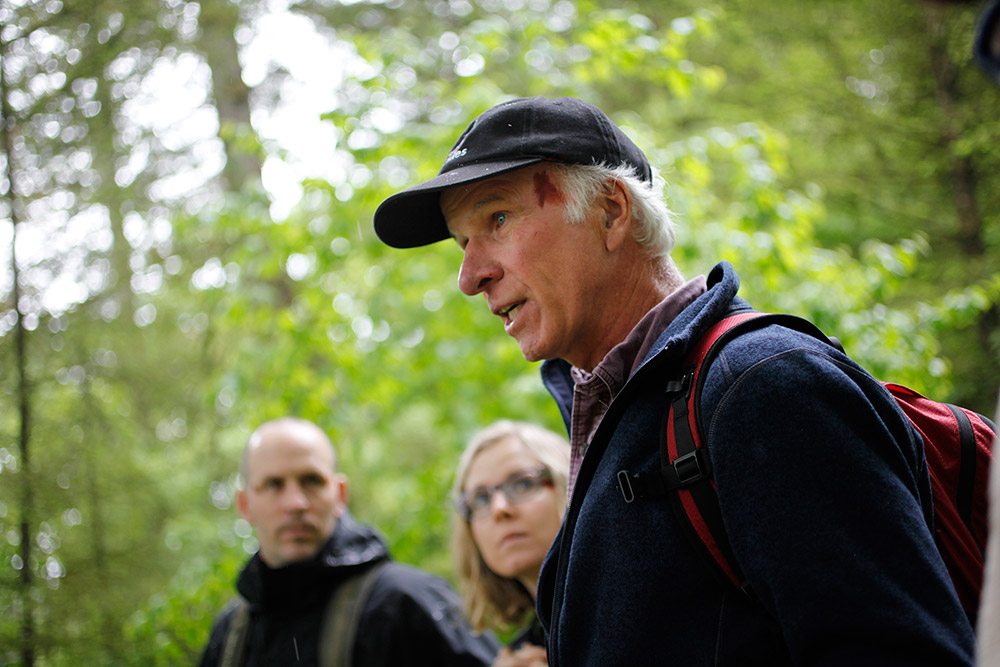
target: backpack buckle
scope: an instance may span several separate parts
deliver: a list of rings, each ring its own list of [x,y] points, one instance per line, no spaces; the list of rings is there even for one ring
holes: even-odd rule
[[[665,388],[665,393],[669,396],[680,394],[686,394],[691,384],[694,372],[693,369],[689,369],[678,379],[668,381]]]
[[[711,476],[711,462],[706,449],[697,449],[673,460],[671,464],[676,475],[677,488],[686,488]]]

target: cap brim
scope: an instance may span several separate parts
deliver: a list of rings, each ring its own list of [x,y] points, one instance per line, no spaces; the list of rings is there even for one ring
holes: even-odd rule
[[[463,166],[439,175],[429,180],[390,196],[379,205],[374,215],[374,229],[379,239],[388,246],[399,248],[410,248],[426,245],[449,238],[450,235],[440,208],[440,194],[442,190],[482,180],[543,161],[539,156],[506,161],[477,163]]]

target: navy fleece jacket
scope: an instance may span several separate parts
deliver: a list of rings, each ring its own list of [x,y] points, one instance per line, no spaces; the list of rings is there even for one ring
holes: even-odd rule
[[[698,335],[729,312],[750,307],[736,295],[739,281],[731,266],[722,262],[708,275],[708,290],[669,324],[639,369],[629,379],[589,445],[564,522],[542,569],[538,592],[538,614],[548,634],[548,654],[551,667],[674,665],[873,665],[972,665],[975,639],[932,537],[932,500],[921,442],[882,385],[847,357],[815,338],[773,325],[746,334],[729,343],[707,372],[701,407],[725,527],[738,560],[758,599],[752,600],[716,576],[713,565],[694,551],[666,500],[625,503],[616,478],[618,470],[649,470],[659,466],[658,429],[665,405],[663,388]],[[543,378],[567,419],[572,405],[572,383],[567,362],[556,360],[543,363]]]

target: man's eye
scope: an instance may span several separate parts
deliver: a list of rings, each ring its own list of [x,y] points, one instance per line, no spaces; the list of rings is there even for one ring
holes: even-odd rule
[[[495,226],[499,227],[503,225],[507,221],[508,215],[506,212],[498,212],[493,214],[493,221]]]
[[[306,476],[302,481],[303,486],[310,486],[319,487],[325,485],[325,479],[317,474],[313,476]]]
[[[265,489],[272,490],[280,490],[282,487],[282,480],[276,479],[269,479],[263,485]]]

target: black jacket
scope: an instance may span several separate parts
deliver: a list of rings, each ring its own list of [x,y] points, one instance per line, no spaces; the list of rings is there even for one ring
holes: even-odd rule
[[[237,580],[237,590],[249,602],[251,615],[245,666],[318,665],[317,647],[324,611],[333,590],[351,573],[389,558],[384,541],[372,528],[357,523],[345,512],[332,536],[315,558],[276,569],[268,568],[257,554],[248,562]],[[490,664],[500,645],[492,635],[475,635],[462,618],[458,598],[445,581],[412,567],[391,563],[378,575],[358,623],[353,659],[357,667],[428,665],[475,667]],[[218,666],[235,605],[231,604],[218,616],[200,663],[201,667]]]

